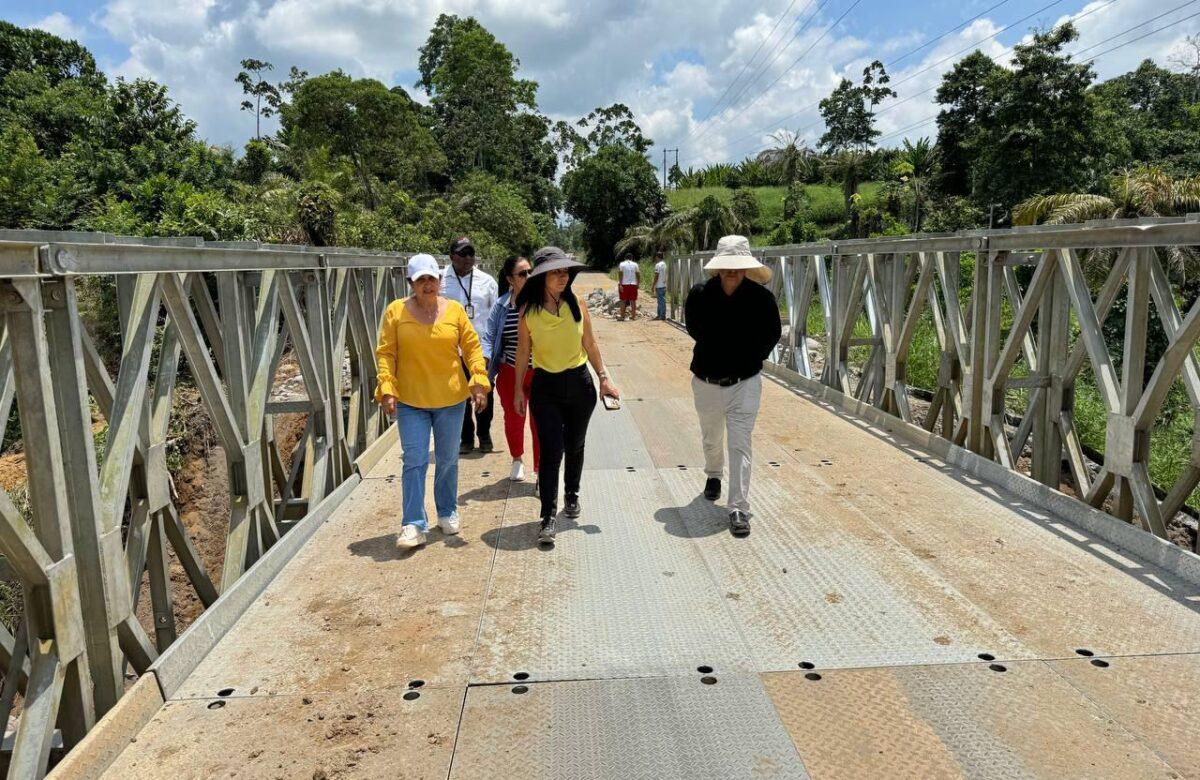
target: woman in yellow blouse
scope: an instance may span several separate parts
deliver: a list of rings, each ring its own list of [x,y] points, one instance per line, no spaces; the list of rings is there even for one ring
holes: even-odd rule
[[[410,297],[392,302],[384,313],[376,352],[378,380],[375,396],[388,416],[395,415],[403,450],[402,491],[402,526],[396,545],[405,549],[425,544],[428,524],[425,508],[425,480],[428,468],[431,431],[434,442],[435,461],[434,496],[439,526],[446,535],[458,534],[460,526],[457,510],[458,450],[464,407],[469,396],[477,411],[485,408],[490,385],[479,339],[460,303],[439,296],[440,274],[434,257],[420,253],[409,260],[407,270],[413,293]],[[469,384],[462,369],[464,361],[470,373]]]
[[[587,427],[596,403],[596,389],[586,365],[590,362],[599,377],[601,395],[619,399],[619,392],[608,378],[586,305],[572,292],[571,283],[583,266],[556,247],[544,247],[534,255],[534,268],[517,298],[520,315],[513,404],[523,416],[526,404],[523,381],[531,359],[534,369],[529,402],[541,445],[541,467],[538,484],[541,504],[540,542],[548,545],[554,542],[560,464],[564,461],[564,515],[571,520],[579,517],[582,511],[579,499]]]

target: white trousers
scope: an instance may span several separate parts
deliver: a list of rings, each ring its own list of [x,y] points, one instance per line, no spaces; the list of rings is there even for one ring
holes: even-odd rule
[[[761,400],[762,386],[761,375],[756,375],[731,386],[721,387],[693,377],[692,382],[695,406],[698,414],[705,458],[705,473],[708,478],[723,478],[725,441],[727,436],[730,466],[729,471],[728,501],[730,509],[749,513],[748,495],[751,475],[751,439]]]

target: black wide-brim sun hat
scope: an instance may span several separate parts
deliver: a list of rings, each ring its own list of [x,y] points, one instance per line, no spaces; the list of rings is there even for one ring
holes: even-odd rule
[[[569,270],[571,282],[586,265],[570,258],[562,249],[552,246],[540,248],[533,256],[533,269],[530,274],[531,278],[556,270],[563,269]]]

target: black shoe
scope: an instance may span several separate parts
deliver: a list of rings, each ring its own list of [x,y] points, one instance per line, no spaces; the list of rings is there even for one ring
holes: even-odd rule
[[[460,455],[466,455],[470,454],[473,450],[473,446],[471,442],[461,442],[459,451]]]
[[[572,495],[567,495],[565,499],[564,513],[566,518],[573,519],[578,519],[581,515],[582,511],[578,496]]]
[[[490,453],[494,451],[494,445],[492,439],[489,437],[481,437],[479,441],[479,448],[482,453]]]
[[[721,480],[718,478],[707,479],[703,493],[704,498],[711,501],[715,501],[720,497],[721,491]]]
[[[730,533],[736,537],[744,537],[750,535],[750,520],[749,515],[739,510],[735,510],[729,514]]]
[[[555,525],[555,518],[552,516],[542,519],[539,529],[538,539],[540,544],[553,544],[555,539],[556,530]]]

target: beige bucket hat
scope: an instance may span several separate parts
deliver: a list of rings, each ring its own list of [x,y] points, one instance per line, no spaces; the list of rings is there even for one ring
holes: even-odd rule
[[[706,263],[705,270],[714,275],[721,270],[745,270],[748,278],[760,284],[766,285],[770,281],[772,274],[771,269],[765,266],[754,257],[749,241],[746,237],[738,235],[728,235],[719,239],[714,257]]]

